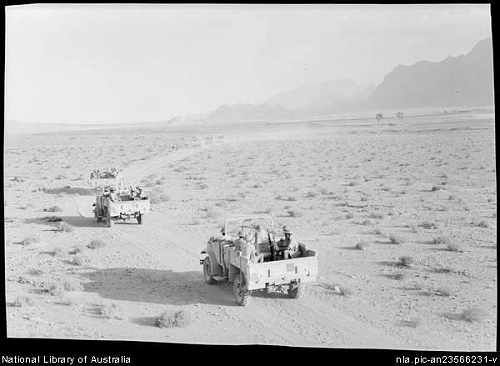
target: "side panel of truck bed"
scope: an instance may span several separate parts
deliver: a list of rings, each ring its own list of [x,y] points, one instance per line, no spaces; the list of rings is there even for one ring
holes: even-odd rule
[[[294,281],[299,281],[302,283],[315,281],[318,274],[318,262],[317,258],[314,254],[313,256],[303,257],[292,259],[283,260],[260,263],[249,263],[247,277],[249,290],[264,288],[266,284],[274,285],[285,284]]]

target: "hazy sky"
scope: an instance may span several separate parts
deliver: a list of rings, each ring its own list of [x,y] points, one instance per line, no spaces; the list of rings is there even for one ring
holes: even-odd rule
[[[123,122],[167,120],[174,116],[209,111],[224,103],[264,101],[277,93],[307,82],[330,80],[341,77],[349,78],[362,85],[377,85],[386,74],[399,64],[409,65],[421,60],[436,61],[466,53],[480,40],[492,36],[489,4],[409,5],[120,5],[54,5],[45,4],[6,7],[6,119],[33,122]]]

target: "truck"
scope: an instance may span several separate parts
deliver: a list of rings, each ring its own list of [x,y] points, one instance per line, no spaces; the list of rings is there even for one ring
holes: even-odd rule
[[[270,215],[240,215],[226,218],[219,237],[212,236],[208,241],[206,247],[201,253],[200,263],[203,267],[204,282],[211,285],[224,281],[233,282],[233,292],[235,300],[238,305],[245,306],[250,299],[252,292],[262,290],[269,292],[276,291],[287,292],[290,298],[298,298],[302,294],[306,283],[316,281],[318,273],[318,258],[317,251],[306,248],[305,243],[299,243],[300,256],[292,259],[284,259],[283,252],[286,248],[280,246],[283,240],[276,241],[274,229],[274,221]],[[267,233],[267,239],[255,244],[258,248],[257,252],[263,254],[263,262],[255,262],[242,256],[241,252],[234,246],[238,233],[253,230],[257,227],[263,228]]]
[[[126,189],[118,189],[115,187],[105,187],[102,192],[96,196],[96,201],[93,205],[94,214],[97,222],[101,222],[105,217],[107,227],[112,227],[115,220],[124,220],[136,219],[139,225],[144,224],[144,217],[150,210],[150,199],[146,196],[142,195],[142,191],[138,188],[134,189],[130,188]]]

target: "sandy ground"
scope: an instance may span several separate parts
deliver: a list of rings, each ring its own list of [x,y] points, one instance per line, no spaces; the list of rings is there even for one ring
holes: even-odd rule
[[[409,117],[402,123],[388,120],[377,126],[374,120],[221,126],[200,126],[96,131],[67,132],[6,137],[4,159],[7,324],[9,337],[117,339],[183,343],[245,344],[249,343],[320,347],[494,351],[496,343],[497,285],[496,187],[494,121],[490,114],[463,114]],[[289,225],[301,241],[319,252],[319,281],[307,286],[304,297],[294,300],[281,293],[254,293],[247,308],[235,305],[230,284],[209,285],[204,283],[199,258],[209,236],[216,235],[225,217],[235,213],[270,213],[279,225]],[[85,183],[92,169],[113,166],[123,170],[127,182],[142,184],[154,202],[144,225],[124,221],[109,229],[94,220],[92,213],[93,193]],[[172,312],[183,310],[191,317],[188,326],[164,329],[155,326],[155,318],[165,311]],[[52,216],[62,219],[73,230],[57,232],[55,223],[46,220]],[[92,248],[91,241],[101,239],[101,246]]]

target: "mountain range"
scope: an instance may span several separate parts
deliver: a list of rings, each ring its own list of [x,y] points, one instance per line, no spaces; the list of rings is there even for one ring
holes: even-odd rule
[[[208,116],[208,121],[229,121],[290,119],[319,116],[337,113],[354,112],[381,109],[397,109],[431,107],[488,106],[494,105],[494,86],[492,38],[487,38],[477,43],[467,54],[454,57],[450,56],[439,62],[420,61],[408,66],[400,65],[387,74],[381,83],[374,88],[363,89],[352,80],[344,78],[315,83],[309,83],[276,95],[264,103],[252,104],[225,104],[220,106]]]

